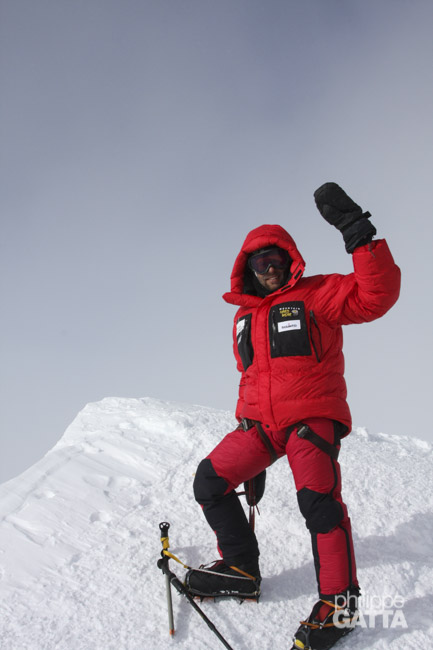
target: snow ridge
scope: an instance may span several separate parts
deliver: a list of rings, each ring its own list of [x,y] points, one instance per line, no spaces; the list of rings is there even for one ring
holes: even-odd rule
[[[158,522],[169,520],[171,550],[190,566],[216,559],[215,540],[193,498],[191,485],[197,464],[235,424],[232,412],[153,399],[108,398],[85,407],[52,450],[24,474],[0,486],[0,634],[2,650],[84,650],[220,648],[221,644],[182,597],[173,594],[176,633],[174,641],[168,637],[164,579],[155,565],[161,551]],[[380,433],[372,434],[359,427],[344,441],[340,456],[343,476],[343,494],[352,519],[359,576],[366,604],[395,605],[397,596],[405,624],[392,626],[392,615],[386,628],[381,614],[372,625],[365,608],[365,624],[350,636],[350,648],[357,650],[391,648],[397,650],[433,647],[433,572],[431,556],[433,533],[432,446],[423,440]],[[239,605],[235,602],[203,603],[202,607],[234,648],[251,650],[286,648],[300,618],[307,614],[317,595],[308,532],[298,511],[294,485],[286,459],[282,459],[268,470],[267,488],[256,524],[261,551],[262,595],[260,603]],[[185,570],[173,562],[172,569],[181,577]]]

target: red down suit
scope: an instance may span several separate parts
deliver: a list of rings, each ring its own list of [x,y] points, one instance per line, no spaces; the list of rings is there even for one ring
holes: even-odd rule
[[[342,325],[372,321],[385,314],[398,298],[400,286],[400,272],[393,259],[385,240],[379,240],[356,249],[353,254],[354,272],[348,275],[334,274],[303,277],[305,263],[290,235],[279,225],[263,225],[249,233],[235,262],[231,278],[231,291],[223,296],[227,302],[240,306],[234,321],[234,353],[242,376],[236,415],[260,421],[271,428],[281,428],[297,422],[302,418],[319,416],[336,420],[351,428],[351,415],[346,400],[347,391],[343,375],[344,369]],[[292,260],[290,271],[291,277],[286,285],[264,298],[244,293],[244,279],[248,257],[253,251],[269,245],[275,245],[287,250]]]
[[[259,554],[257,539],[248,522],[235,491],[237,486],[260,473],[276,459],[286,454],[294,477],[299,508],[310,532],[319,593],[323,598],[339,593],[351,586],[358,586],[350,520],[341,496],[341,473],[337,458],[341,440],[351,429],[351,415],[347,404],[342,345],[342,325],[371,321],[383,315],[398,299],[401,275],[384,239],[357,248],[353,254],[354,272],[347,275],[334,274],[303,277],[305,263],[290,235],[279,225],[263,225],[249,233],[236,259],[231,277],[231,291],[223,296],[226,301],[239,307],[234,320],[234,351],[241,377],[236,417],[248,422],[247,430],[238,428],[227,435],[199,465],[194,482],[195,498],[202,506],[206,519],[216,534],[220,551],[226,563],[250,567],[253,573]],[[288,251],[291,261],[287,283],[280,289],[261,298],[254,289],[247,263],[250,253],[269,246],[278,246]],[[313,438],[304,438],[301,434],[306,426]]]

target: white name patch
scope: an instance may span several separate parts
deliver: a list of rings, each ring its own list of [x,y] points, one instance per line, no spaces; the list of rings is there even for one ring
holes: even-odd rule
[[[299,320],[288,320],[290,321],[286,321],[278,322],[278,331],[281,332],[292,330],[300,330],[301,328],[301,321]]]

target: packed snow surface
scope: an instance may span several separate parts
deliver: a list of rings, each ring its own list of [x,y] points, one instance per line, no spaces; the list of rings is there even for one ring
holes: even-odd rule
[[[24,474],[0,486],[0,642],[2,650],[92,650],[215,649],[224,647],[184,598],[172,591],[176,636],[169,638],[164,575],[156,568],[161,549],[159,522],[170,521],[170,550],[185,563],[193,566],[218,558],[214,535],[208,528],[191,491],[196,465],[235,424],[233,414],[204,407],[171,403],[148,398],[138,399],[108,398],[85,407],[52,450]],[[432,446],[411,437],[369,433],[364,429],[356,429],[344,440],[340,458],[343,474],[343,494],[352,518],[360,583],[363,593],[361,625],[336,647],[358,650],[390,648],[397,650],[433,649],[433,509]],[[259,603],[203,602],[201,607],[235,650],[289,649],[291,636],[316,599],[316,586],[308,533],[298,509],[294,485],[286,458],[279,461],[268,470],[267,485],[255,526],[261,547],[262,595]],[[170,559],[170,568],[183,578],[184,568]]]

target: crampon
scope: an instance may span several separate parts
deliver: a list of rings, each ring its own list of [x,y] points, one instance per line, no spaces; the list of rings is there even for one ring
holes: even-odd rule
[[[201,600],[210,598],[215,600],[229,598],[234,598],[240,601],[249,600],[258,601],[260,594],[260,586],[261,578],[258,569],[256,577],[244,570],[244,567],[229,566],[220,560],[208,565],[202,565],[197,569],[191,569],[186,573],[184,585],[192,596]]]
[[[315,605],[310,615],[307,620],[301,622],[300,626],[295,634],[293,641],[292,650],[328,650],[333,647],[335,643],[352,631],[355,627],[358,616],[358,610],[346,606],[341,608],[331,601],[325,600],[319,600]]]

